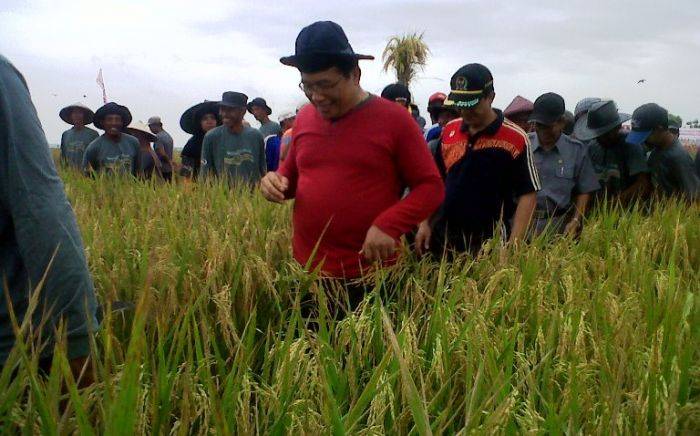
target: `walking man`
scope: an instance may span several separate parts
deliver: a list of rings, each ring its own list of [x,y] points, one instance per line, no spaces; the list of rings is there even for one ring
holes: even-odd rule
[[[151,131],[156,137],[153,147],[161,162],[162,177],[167,181],[171,181],[174,166],[173,161],[173,152],[174,144],[173,139],[169,133],[163,129],[163,125],[160,116],[154,116],[149,118],[148,122],[148,126]]]

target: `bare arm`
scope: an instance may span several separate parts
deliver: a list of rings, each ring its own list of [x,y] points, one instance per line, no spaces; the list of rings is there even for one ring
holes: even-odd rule
[[[536,192],[530,192],[519,197],[517,207],[514,216],[512,229],[509,241],[512,242],[523,239],[529,226],[534,211],[536,206]]]

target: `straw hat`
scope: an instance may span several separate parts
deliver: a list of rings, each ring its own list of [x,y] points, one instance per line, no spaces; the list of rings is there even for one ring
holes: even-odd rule
[[[127,133],[138,132],[145,134],[149,142],[154,142],[158,139],[149,129],[147,125],[141,121],[134,121],[126,127]]]

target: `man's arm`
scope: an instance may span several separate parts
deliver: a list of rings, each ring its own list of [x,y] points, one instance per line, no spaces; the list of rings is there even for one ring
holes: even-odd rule
[[[651,180],[648,172],[635,174],[633,184],[619,194],[619,200],[623,205],[627,205],[638,199],[644,199],[650,194],[652,189]]]
[[[88,175],[92,174],[93,170],[98,170],[100,165],[96,162],[97,146],[96,139],[87,146],[83,156],[82,164],[81,166],[84,174]]]
[[[584,194],[580,194],[575,197],[574,206],[574,211],[572,216],[570,220],[565,227],[564,232],[573,236],[577,234],[582,225],[585,214],[591,197],[591,193],[586,193]]]
[[[204,179],[210,176],[215,175],[215,170],[213,166],[213,151],[212,136],[207,134],[204,138],[202,146],[201,159],[200,170],[199,175]]]
[[[58,176],[39,120],[25,84],[19,73],[0,58],[0,149],[5,174],[0,176],[7,207],[12,217],[19,252],[32,284],[36,286],[45,278],[40,290],[42,306],[34,313],[34,324],[39,325],[44,311],[50,312],[46,319],[45,332],[49,337],[61,319],[65,322],[68,338],[68,357],[72,359],[89,355],[89,337],[97,326],[94,288],[88,269],[81,239],[75,216],[63,190],[63,184]]]
[[[261,178],[266,174],[267,170],[266,147],[266,141],[258,131],[257,139],[256,139],[258,147],[258,171]]]
[[[64,132],[61,137],[60,148],[60,160],[62,164],[66,164],[68,160],[66,153],[65,146],[66,148],[65,137],[66,133]]]
[[[511,242],[519,241],[523,239],[531,222],[532,216],[536,206],[537,199],[535,191],[521,195],[518,199],[517,206],[513,219],[513,223],[509,240]]]

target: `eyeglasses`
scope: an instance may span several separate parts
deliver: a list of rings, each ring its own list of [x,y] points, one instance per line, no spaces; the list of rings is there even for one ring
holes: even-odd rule
[[[342,78],[332,83],[325,81],[321,81],[317,83],[308,84],[301,81],[298,86],[305,94],[310,95],[314,93],[324,93],[329,91],[336,87],[342,80]]]

